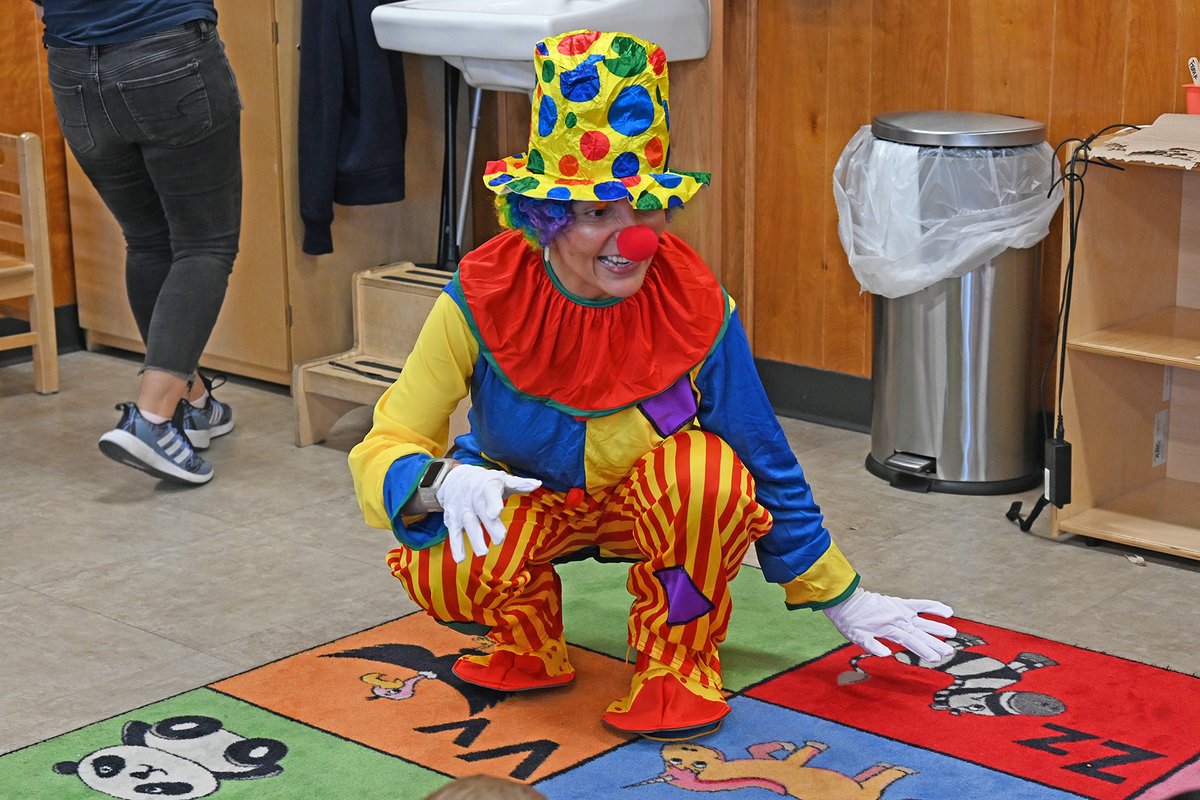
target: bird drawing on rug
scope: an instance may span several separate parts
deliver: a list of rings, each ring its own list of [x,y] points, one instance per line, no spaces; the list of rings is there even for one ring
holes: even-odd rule
[[[372,696],[367,700],[387,699],[397,701],[408,700],[415,696],[416,684],[423,679],[436,679],[438,674],[428,671],[422,671],[407,678],[388,678],[384,673],[376,672],[363,675],[359,679],[372,687]]]
[[[879,800],[885,789],[902,778],[916,774],[916,770],[901,766],[879,763],[851,777],[836,771],[807,765],[812,758],[828,749],[828,745],[818,741],[807,741],[800,747],[790,742],[770,741],[748,747],[751,758],[727,758],[722,751],[693,743],[674,743],[663,746],[661,753],[664,763],[664,772],[656,777],[624,788],[630,788],[658,783],[666,783],[682,789],[711,792],[751,788],[761,788],[782,796],[797,798],[819,798],[823,800]]]
[[[953,715],[969,714],[983,716],[1054,716],[1064,712],[1067,706],[1059,699],[1046,694],[1006,688],[1019,682],[1027,671],[1059,665],[1056,661],[1042,654],[1023,652],[1007,663],[983,653],[968,652],[967,648],[985,645],[986,641],[975,635],[959,631],[956,636],[944,640],[954,648],[954,652],[938,661],[925,661],[907,649],[891,655],[902,663],[943,672],[954,679],[951,685],[935,693],[931,709],[938,711],[947,711]],[[859,663],[870,654],[861,654],[850,659],[851,671],[839,674],[838,683],[844,685],[866,680],[869,676]]]
[[[411,679],[409,697],[421,678],[438,680],[461,694],[467,702],[471,716],[494,706],[508,697],[509,693],[477,686],[467,683],[456,676],[450,667],[463,655],[483,655],[485,651],[472,647],[461,648],[452,654],[437,655],[426,648],[417,645],[396,643],[386,643],[367,646],[335,653],[327,653],[324,657],[364,659],[409,669],[419,673]],[[371,673],[386,682],[395,688],[396,683],[387,679],[380,673]],[[373,690],[371,699],[388,695],[378,693]],[[403,687],[405,681],[401,680],[398,686]],[[363,676],[364,682],[373,683]]]

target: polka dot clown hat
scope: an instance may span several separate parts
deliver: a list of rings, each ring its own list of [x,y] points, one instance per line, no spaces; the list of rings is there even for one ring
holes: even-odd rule
[[[628,34],[579,30],[546,39],[536,45],[534,62],[537,84],[533,94],[530,141],[527,152],[487,164],[484,177],[487,187],[498,194],[514,193],[533,198],[587,201],[629,200],[639,210],[680,206],[710,181],[710,174],[669,169],[669,111],[666,55],[661,47]]]

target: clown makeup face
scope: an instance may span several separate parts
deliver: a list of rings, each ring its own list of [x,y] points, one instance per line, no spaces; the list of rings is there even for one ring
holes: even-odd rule
[[[555,273],[564,288],[573,295],[588,300],[600,300],[629,297],[640,289],[652,256],[640,261],[631,261],[620,254],[617,243],[618,233],[631,226],[645,225],[660,237],[667,227],[667,216],[665,210],[636,210],[625,200],[609,202],[576,201],[571,205],[575,221],[554,239],[549,246],[549,259]]]

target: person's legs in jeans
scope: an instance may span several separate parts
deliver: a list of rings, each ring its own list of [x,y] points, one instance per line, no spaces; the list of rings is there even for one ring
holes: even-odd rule
[[[238,246],[241,206],[240,105],[234,80],[214,31],[205,22],[199,31],[188,29],[131,45],[115,66],[113,80],[101,81],[101,99],[115,128],[138,146],[145,174],[153,188],[149,201],[128,189],[120,179],[97,178],[97,190],[130,206],[131,214],[113,213],[133,218],[138,226],[127,231],[127,287],[131,304],[147,347],[145,369],[139,391],[138,405],[167,417],[185,392],[219,313]],[[140,66],[147,52],[155,53],[152,65]],[[171,258],[165,271],[162,256],[168,250]],[[194,386],[193,398],[203,391],[203,386]]]
[[[160,200],[146,166],[140,146],[123,142],[103,147],[102,158],[88,154],[76,157],[121,226],[126,243],[125,283],[130,306],[141,337],[149,352],[151,323],[158,296],[171,271],[173,259],[169,229]],[[136,404],[141,411],[170,418],[187,388],[189,378],[154,368],[147,359],[145,369],[140,378]]]
[[[136,251],[131,242],[127,264],[127,282],[131,304],[149,304],[149,297],[155,297],[144,336],[148,350],[138,398],[168,406],[172,410],[187,388],[219,313],[238,246],[241,207],[240,126],[237,117],[202,140],[183,147],[147,145],[142,148],[146,166],[154,182],[169,230],[172,259],[169,270],[161,280],[155,250]],[[203,385],[193,381],[191,399],[203,395]]]
[[[159,417],[171,417],[186,393],[221,306],[238,243],[241,205],[240,104],[235,81],[215,32],[208,23],[197,23],[118,46],[50,49],[50,78],[64,135],[75,156],[120,225],[127,241],[126,283],[131,307],[147,350],[136,407]],[[203,386],[197,386],[191,396],[203,394]]]

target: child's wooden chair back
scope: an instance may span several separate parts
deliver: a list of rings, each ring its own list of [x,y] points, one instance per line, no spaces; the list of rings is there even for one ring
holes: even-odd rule
[[[0,134],[0,315],[28,320],[30,330],[0,337],[0,351],[31,346],[33,355],[35,391],[44,394],[58,392],[59,382],[45,187],[41,142],[35,134],[25,133],[18,135]],[[28,303],[11,303],[24,297]]]

